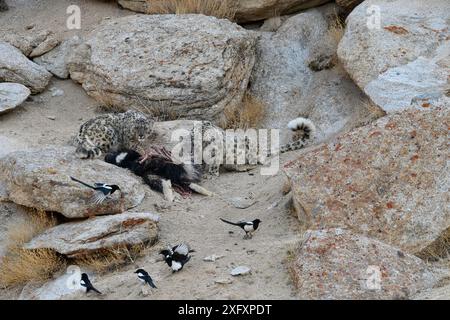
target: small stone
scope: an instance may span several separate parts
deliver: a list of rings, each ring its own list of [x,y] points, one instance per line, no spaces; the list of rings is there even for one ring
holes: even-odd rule
[[[232,279],[226,278],[218,278],[220,279],[216,279],[213,281],[217,284],[231,284],[233,282]]]
[[[61,89],[55,87],[51,87],[53,88],[50,88],[52,98],[53,97],[63,96],[64,95],[64,91]]]
[[[229,200],[230,204],[231,204],[235,207],[241,209],[245,209],[250,207],[256,203],[257,201],[254,199],[250,197],[234,197]]]
[[[239,266],[235,268],[229,273],[233,276],[246,275],[251,273],[251,269],[249,267],[245,266]]]
[[[47,116],[48,119],[52,120],[56,120],[56,117],[54,116]]]
[[[213,255],[208,256],[204,258],[203,257],[203,261],[210,262],[214,262],[219,259],[225,257],[222,255],[217,255],[213,254]]]

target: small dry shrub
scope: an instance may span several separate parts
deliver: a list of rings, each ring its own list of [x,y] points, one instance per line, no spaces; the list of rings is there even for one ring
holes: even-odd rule
[[[345,32],[345,24],[341,17],[339,15],[335,14],[334,16],[333,14],[333,18],[329,24],[328,29],[328,35],[331,40],[332,43],[337,47]]]
[[[129,247],[125,246],[116,247],[116,248],[105,249],[96,253],[76,258],[72,262],[80,267],[89,269],[94,271],[98,273],[102,273],[116,269],[126,264],[130,263],[135,264],[136,259],[144,255],[148,247],[146,244],[140,244]]]
[[[240,129],[257,128],[265,116],[266,107],[265,104],[253,96],[247,93],[245,94],[241,103],[238,107],[230,108],[225,109],[224,114],[224,118],[220,126],[225,129]]]
[[[50,278],[55,272],[61,269],[65,266],[65,260],[55,252],[49,249],[28,250],[23,249],[23,245],[29,241],[35,236],[47,229],[54,226],[57,222],[55,216],[40,210],[30,210],[30,214],[29,218],[19,224],[9,228],[7,236],[7,246],[5,256],[1,259],[0,266],[0,285],[3,287],[9,287],[34,281],[43,281]]]

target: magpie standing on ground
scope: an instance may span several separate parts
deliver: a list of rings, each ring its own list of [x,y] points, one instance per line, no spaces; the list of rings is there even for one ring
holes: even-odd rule
[[[195,252],[195,250],[190,249],[189,245],[183,243],[170,248],[163,250],[159,252],[164,256],[164,260],[172,270],[173,273],[182,270],[185,264],[189,261],[191,257],[189,253]]]
[[[77,182],[96,191],[96,193],[93,198],[93,202],[96,204],[101,204],[102,202],[116,191],[121,189],[116,185],[111,185],[103,183],[95,183],[94,186],[91,185],[77,179],[73,177],[70,177],[72,180]]]
[[[260,219],[256,219],[252,221],[240,221],[236,223],[228,221],[224,219],[220,218],[223,222],[242,228],[245,232],[246,234],[244,237],[244,239],[252,238],[253,234],[258,228],[261,221]]]
[[[134,272],[137,274],[137,275],[140,281],[141,281],[145,284],[147,284],[151,287],[156,289],[157,288],[154,283],[150,275],[143,269],[139,269]]]
[[[80,282],[81,286],[85,287],[86,289],[86,293],[90,292],[91,290],[101,295],[102,294],[100,291],[93,287],[92,283],[91,283],[87,274],[86,273],[82,273]]]

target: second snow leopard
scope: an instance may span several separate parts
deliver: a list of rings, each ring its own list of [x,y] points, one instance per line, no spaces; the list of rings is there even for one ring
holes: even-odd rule
[[[258,155],[258,137],[246,136],[247,135],[239,136],[236,131],[234,136],[227,140],[227,132],[208,121],[198,121],[176,120],[167,122],[155,123],[155,130],[158,134],[153,144],[163,146],[172,152],[172,158],[175,163],[181,163],[189,162],[199,164],[203,164],[204,172],[218,177],[220,166],[229,171],[246,171],[254,167],[259,164],[265,164],[268,158]],[[310,120],[303,118],[296,118],[288,123],[288,128],[294,132],[293,141],[271,151],[270,157],[282,153],[303,148],[315,135],[316,127]],[[227,159],[226,151],[229,149],[234,151],[234,159]],[[151,150],[145,153],[143,159],[152,154]],[[257,131],[252,131],[257,135]]]

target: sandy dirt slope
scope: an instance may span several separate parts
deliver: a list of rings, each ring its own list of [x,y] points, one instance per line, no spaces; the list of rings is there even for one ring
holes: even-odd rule
[[[282,195],[281,191],[285,178],[281,170],[274,176],[261,176],[258,168],[249,173],[224,173],[218,178],[208,179],[203,184],[218,195],[211,198],[195,195],[189,199],[182,199],[172,204],[165,202],[160,195],[149,190],[145,200],[136,210],[143,210],[155,212],[161,215],[160,230],[160,241],[156,247],[150,250],[146,256],[136,261],[136,265],[143,267],[152,275],[159,288],[155,293],[145,298],[154,299],[220,298],[234,299],[293,298],[293,289],[284,262],[288,255],[287,251],[298,241],[301,234],[301,226],[286,207],[287,197]],[[64,145],[77,130],[82,122],[98,114],[97,103],[87,96],[81,87],[68,80],[53,80],[50,86],[64,90],[64,96],[52,97],[50,91],[46,91],[26,102],[11,113],[1,116],[1,134],[16,141],[22,146],[37,147],[47,145]],[[114,272],[96,276],[96,285],[106,293],[101,298],[127,299],[140,298],[140,286],[133,272],[137,266],[131,265]],[[161,262],[154,262],[158,258],[157,249],[168,244],[175,244],[179,241],[187,241],[197,252],[182,272],[172,275],[168,266]],[[263,222],[252,240],[243,240],[243,230],[221,223],[219,217],[235,220],[260,218]],[[230,204],[229,200],[235,197],[253,197],[257,203],[246,209],[239,209]],[[245,265],[252,268],[252,274],[240,277],[231,277],[229,273],[233,266]],[[20,290],[16,290],[0,293],[0,297],[17,298]],[[204,262],[203,258],[213,254],[225,256],[215,262]],[[215,279],[232,278],[233,284],[214,284]],[[293,158],[302,151],[283,156],[281,163]],[[83,298],[85,295],[74,295],[73,298]]]
[[[130,11],[121,9],[115,1],[107,0],[5,0],[10,9],[8,11],[0,13],[0,32],[7,32],[10,30],[23,31],[25,27],[33,25],[37,30],[47,29],[53,31],[59,39],[67,38],[76,34],[80,35],[85,34],[94,28],[105,18],[111,18],[129,15],[134,13]],[[81,11],[81,29],[77,30],[68,30],[66,22],[70,15],[67,12],[67,8],[71,5],[77,5]]]

